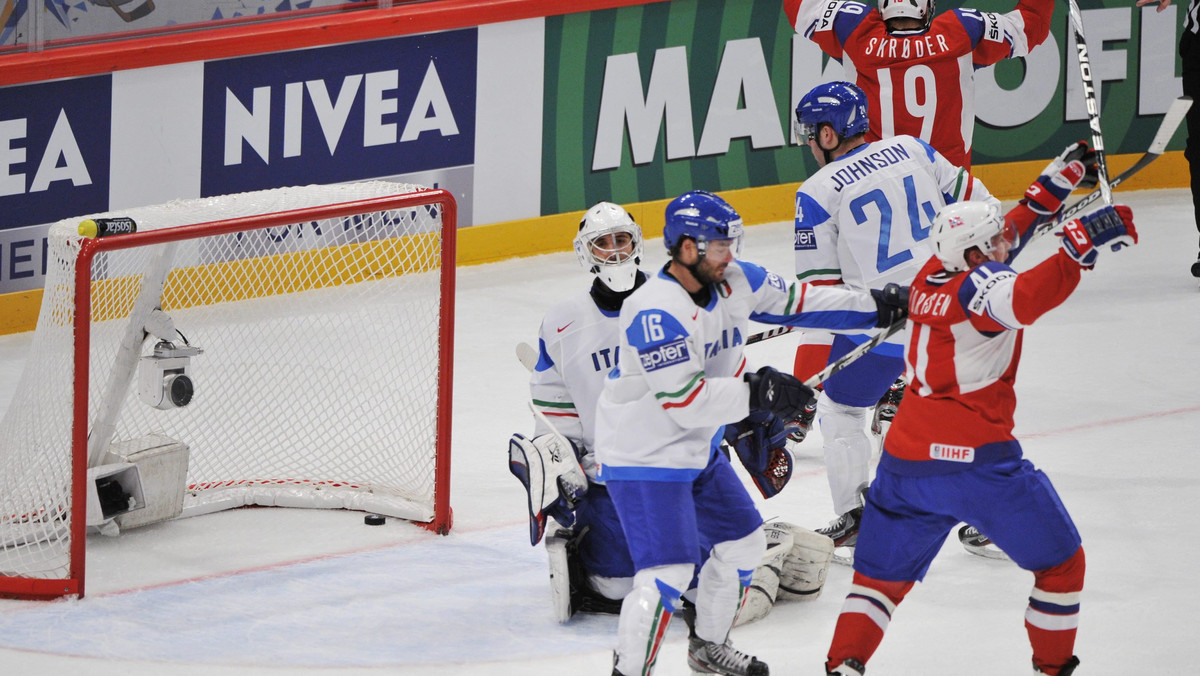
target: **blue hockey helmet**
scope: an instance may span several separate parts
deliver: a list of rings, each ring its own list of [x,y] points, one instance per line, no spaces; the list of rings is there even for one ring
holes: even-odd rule
[[[796,108],[795,131],[801,142],[815,137],[820,124],[830,124],[840,138],[847,138],[867,132],[869,125],[868,106],[866,94],[852,82],[836,81],[816,86],[803,97]]]
[[[665,209],[664,243],[669,252],[677,250],[683,238],[690,238],[697,243],[701,256],[707,251],[708,241],[732,240],[730,247],[735,256],[739,254],[743,230],[742,218],[734,208],[718,195],[702,190],[695,190],[683,194],[671,201]]]

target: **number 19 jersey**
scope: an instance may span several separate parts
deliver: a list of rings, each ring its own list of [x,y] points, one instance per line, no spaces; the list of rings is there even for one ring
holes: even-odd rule
[[[934,17],[929,29],[889,33],[879,12],[869,5],[849,0],[785,0],[785,13],[797,32],[816,43],[824,52],[843,63],[847,79],[855,82],[868,95],[870,126],[868,141],[907,133],[929,142],[956,165],[969,168],[975,116],[974,70],[1008,58],[1022,57],[1046,39],[1054,6],[1053,0],[1022,0],[1013,11],[1005,13],[985,12],[970,8],[954,9]]]

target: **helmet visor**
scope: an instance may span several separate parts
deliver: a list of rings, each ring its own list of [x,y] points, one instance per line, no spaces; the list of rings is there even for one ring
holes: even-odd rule
[[[1000,246],[1003,241],[1007,246],[1006,251],[1017,247],[1020,242],[1020,234],[1015,224],[1008,219],[1004,219],[1003,225],[1000,232],[993,236],[990,242],[991,250],[995,250]]]

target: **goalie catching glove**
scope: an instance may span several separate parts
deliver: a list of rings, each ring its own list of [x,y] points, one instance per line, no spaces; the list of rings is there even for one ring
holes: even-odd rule
[[[724,440],[735,452],[764,498],[770,498],[779,493],[791,477],[793,466],[792,458],[786,449],[787,431],[782,421],[767,411],[752,411],[748,417],[735,424],[725,425]]]
[[[1045,168],[1036,181],[1030,185],[1025,194],[1025,202],[1034,212],[1044,216],[1056,213],[1066,198],[1077,188],[1090,188],[1097,185],[1099,176],[1096,154],[1085,141],[1079,141],[1069,146]]]
[[[1131,209],[1123,205],[1105,207],[1097,211],[1066,223],[1063,228],[1062,247],[1067,255],[1084,267],[1093,267],[1099,253],[1099,247],[1106,245],[1113,251],[1136,244],[1138,240]]]
[[[527,490],[531,545],[537,545],[545,531],[547,516],[552,517],[564,527],[572,527],[575,519],[574,510],[579,500],[587,493],[588,483],[578,459],[578,450],[574,442],[558,434],[545,434],[529,439],[518,433],[510,438],[509,469]]]

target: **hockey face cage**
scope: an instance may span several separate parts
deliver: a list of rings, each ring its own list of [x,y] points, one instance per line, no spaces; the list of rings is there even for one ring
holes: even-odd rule
[[[611,290],[619,292],[631,290],[634,285],[643,250],[643,239],[641,229],[621,206],[603,202],[591,208],[582,219],[579,231],[574,241],[574,247],[578,260],[584,269],[600,278]]]

